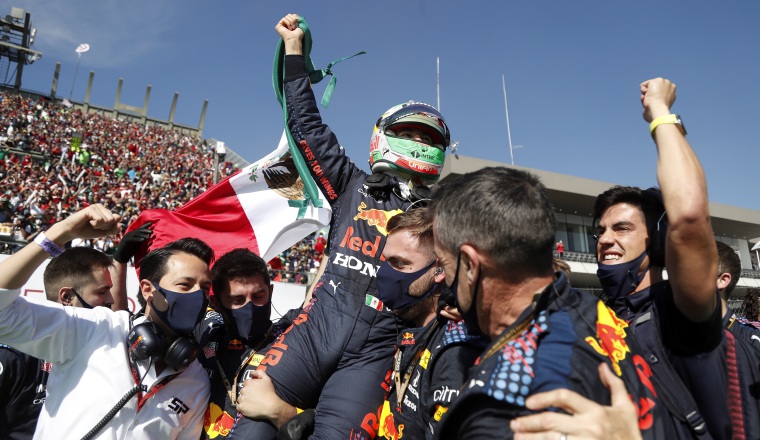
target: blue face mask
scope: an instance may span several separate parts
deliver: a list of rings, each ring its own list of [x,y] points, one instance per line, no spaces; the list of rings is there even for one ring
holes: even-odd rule
[[[604,293],[608,297],[608,302],[621,299],[633,292],[641,281],[649,268],[640,275],[638,273],[641,264],[647,255],[646,250],[637,258],[631,261],[624,263],[612,265],[598,264],[597,274]]]
[[[391,310],[398,310],[407,308],[417,304],[431,295],[439,285],[434,283],[429,290],[419,297],[409,295],[409,287],[432,267],[436,263],[434,261],[419,271],[408,273],[399,271],[395,269],[387,262],[382,263],[377,273],[378,298]]]
[[[268,303],[262,306],[257,306],[250,301],[240,308],[234,309],[229,309],[223,306],[219,302],[219,305],[224,311],[234,322],[229,324],[234,325],[240,338],[248,342],[254,342],[263,336],[269,329],[271,325],[270,317],[271,311],[271,299]]]
[[[160,287],[157,283],[153,283],[154,287],[165,297],[168,305],[165,311],[159,311],[156,307],[153,299],[151,299],[151,306],[156,315],[170,328],[179,335],[184,336],[190,336],[195,326],[202,318],[208,304],[208,300],[203,289],[192,292],[182,293],[171,291]]]

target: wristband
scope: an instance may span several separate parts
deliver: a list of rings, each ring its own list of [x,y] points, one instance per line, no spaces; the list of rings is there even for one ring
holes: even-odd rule
[[[37,244],[47,253],[53,257],[56,257],[63,253],[65,249],[62,248],[52,241],[45,236],[44,232],[40,232],[33,241]]]
[[[680,116],[676,114],[671,114],[657,117],[651,122],[650,127],[650,134],[654,137],[654,132],[656,128],[660,125],[665,124],[675,124],[684,136],[687,134],[687,133],[682,120]]]

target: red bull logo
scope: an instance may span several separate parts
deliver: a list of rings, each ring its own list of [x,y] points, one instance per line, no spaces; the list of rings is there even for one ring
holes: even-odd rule
[[[243,344],[241,343],[243,342],[238,339],[233,339],[229,341],[228,345],[228,349],[231,350],[243,350],[244,348]]]
[[[384,438],[390,440],[397,440],[402,438],[403,434],[404,424],[396,425],[394,415],[390,410],[390,405],[388,401],[385,401],[381,410],[379,428],[377,435],[378,438]]]
[[[213,439],[219,436],[226,437],[235,424],[235,418],[231,416],[214,403],[210,403],[204,416],[204,430],[208,438]]]
[[[364,209],[368,206],[363,202],[361,202],[358,208],[358,213],[352,220],[366,220],[370,226],[374,226],[382,235],[387,236],[388,234],[386,228],[388,220],[392,217],[402,212],[402,211],[398,209],[391,211],[387,211],[375,209]]]
[[[590,336],[584,339],[596,351],[600,354],[609,358],[612,363],[613,370],[618,376],[622,375],[619,362],[625,359],[630,350],[629,346],[625,340],[626,334],[625,328],[629,327],[625,321],[617,317],[613,311],[605,306],[603,302],[599,301],[597,305],[598,313],[596,328],[597,332],[596,338]]]
[[[401,345],[414,345],[415,341],[414,334],[410,332],[405,332],[402,337]]]

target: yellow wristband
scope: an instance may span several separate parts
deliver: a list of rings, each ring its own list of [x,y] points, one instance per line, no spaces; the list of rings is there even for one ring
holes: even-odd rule
[[[659,125],[666,124],[674,124],[678,127],[682,134],[686,135],[686,131],[682,121],[679,115],[675,114],[671,114],[657,117],[651,122],[650,127],[650,134],[654,135],[654,131]]]

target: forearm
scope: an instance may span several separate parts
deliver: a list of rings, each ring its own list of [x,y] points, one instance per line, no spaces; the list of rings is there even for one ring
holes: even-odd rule
[[[122,263],[114,260],[110,270],[113,286],[111,292],[114,301],[113,304],[112,309],[116,311],[121,310],[128,310],[127,289],[127,283],[126,279],[128,270],[128,263]]]
[[[278,429],[287,422],[291,419],[296,416],[298,412],[296,408],[282,401],[281,404],[277,409],[275,413],[269,417],[270,422],[272,422],[277,429]]]
[[[32,242],[0,264],[0,288],[9,289],[20,289],[27,282],[34,272],[49,256],[41,246]],[[57,245],[62,247],[68,240],[63,227],[57,222],[45,233],[46,237]]]

